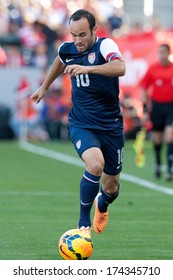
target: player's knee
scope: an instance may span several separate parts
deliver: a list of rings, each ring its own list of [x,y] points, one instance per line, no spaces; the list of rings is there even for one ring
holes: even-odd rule
[[[102,162],[98,161],[93,161],[92,164],[91,162],[89,167],[88,165],[88,169],[91,174],[93,174],[97,176],[101,176],[101,175],[103,171],[104,164]]]

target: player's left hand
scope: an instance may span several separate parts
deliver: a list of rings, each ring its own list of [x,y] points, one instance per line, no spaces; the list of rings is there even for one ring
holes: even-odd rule
[[[66,73],[70,75],[70,77],[74,77],[80,74],[88,74],[89,72],[89,67],[87,66],[83,66],[75,64],[73,65],[69,65],[65,68],[64,73]]]

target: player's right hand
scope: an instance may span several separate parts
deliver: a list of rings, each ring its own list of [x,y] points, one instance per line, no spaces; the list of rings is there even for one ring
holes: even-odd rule
[[[42,98],[43,98],[46,93],[46,91],[41,87],[37,89],[30,97],[36,104],[38,104]]]

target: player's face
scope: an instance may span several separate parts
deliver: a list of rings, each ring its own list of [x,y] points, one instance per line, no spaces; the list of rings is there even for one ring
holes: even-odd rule
[[[76,47],[79,52],[84,52],[86,51],[94,44],[96,36],[96,25],[91,32],[89,25],[89,24],[86,18],[81,18],[80,20],[76,21],[71,20],[70,25],[70,30],[72,37],[74,43]]]
[[[168,64],[169,60],[169,58],[170,52],[167,50],[168,49],[163,46],[160,46],[158,50],[158,53],[159,59],[161,63],[161,64],[165,65],[163,64]]]

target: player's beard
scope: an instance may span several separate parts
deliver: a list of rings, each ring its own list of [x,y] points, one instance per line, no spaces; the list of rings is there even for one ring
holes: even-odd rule
[[[94,33],[93,32],[92,30],[91,32],[91,36],[89,41],[88,39],[87,45],[85,51],[88,51],[94,44],[96,40],[96,37]]]
[[[92,30],[91,33],[90,40],[89,38],[86,42],[85,40],[85,43],[77,44],[76,45],[77,50],[82,53],[87,51],[92,47],[96,40],[96,37],[94,33],[93,32]]]

